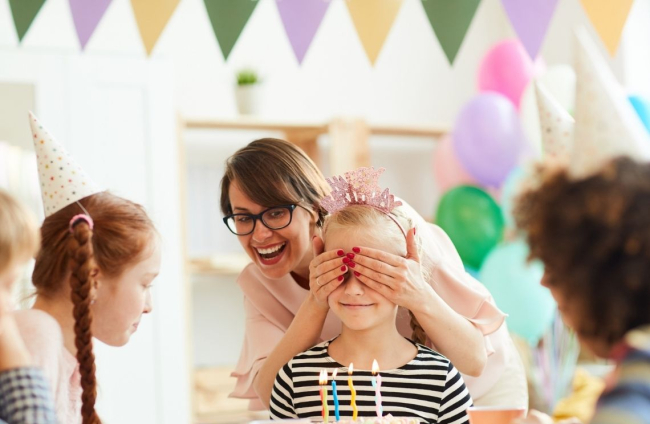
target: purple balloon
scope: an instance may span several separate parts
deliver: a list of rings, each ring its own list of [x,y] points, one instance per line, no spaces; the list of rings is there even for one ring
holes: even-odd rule
[[[518,115],[512,103],[505,97],[496,93],[481,93],[464,106],[457,118],[453,132],[454,149],[459,160],[468,172],[482,184],[488,186],[499,187],[511,171],[526,152],[526,144]]]

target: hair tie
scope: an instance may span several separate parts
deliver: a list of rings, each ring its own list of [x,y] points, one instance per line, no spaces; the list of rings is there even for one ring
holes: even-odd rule
[[[92,219],[89,215],[83,214],[80,214],[73,216],[71,220],[70,219],[69,230],[72,234],[74,231],[74,227],[77,223],[81,221],[85,221],[88,225],[91,230],[93,229],[94,225],[94,223]]]

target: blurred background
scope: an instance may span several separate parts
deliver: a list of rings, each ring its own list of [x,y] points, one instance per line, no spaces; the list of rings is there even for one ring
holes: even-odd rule
[[[505,313],[528,365],[533,405],[551,412],[576,380],[576,361],[588,363],[591,374],[602,374],[603,365],[580,353],[575,337],[560,323],[551,296],[537,285],[543,271],[540,265],[525,263],[526,247],[512,229],[511,202],[525,162],[540,155],[541,133],[532,79],[541,80],[569,114],[574,108],[573,31],[584,25],[646,124],[650,91],[650,0],[533,0],[525,2],[504,0],[45,0],[0,0],[0,186],[12,191],[43,217],[27,113],[30,109],[97,182],[112,191],[146,205],[164,238],[163,268],[154,291],[154,313],[144,319],[136,336],[124,348],[114,349],[98,344],[99,414],[108,423],[238,423],[265,416],[247,411],[247,401],[226,398],[235,383],[229,375],[238,357],[244,330],[242,295],[234,280],[248,261],[236,239],[222,223],[218,203],[224,159],[255,138],[278,137],[297,143],[315,159],[327,177],[363,164],[387,168],[380,182],[450,234],[470,272],[488,286]],[[29,270],[25,270],[25,281],[18,296],[29,306]]]

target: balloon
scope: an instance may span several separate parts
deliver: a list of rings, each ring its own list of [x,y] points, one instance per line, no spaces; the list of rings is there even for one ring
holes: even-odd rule
[[[650,104],[647,99],[643,97],[635,95],[631,95],[633,96],[629,96],[629,99],[640,118],[644,125],[646,129],[650,132]]]
[[[544,272],[542,264],[537,261],[528,263],[527,258],[529,251],[528,247],[524,241],[518,240],[513,242],[501,244],[488,255],[480,271],[480,280],[491,293],[497,305],[501,310],[509,315],[506,320],[510,330],[525,339],[532,345],[536,345],[539,339],[548,328],[552,322],[556,305],[548,289],[542,286],[540,282]]]
[[[453,149],[451,136],[446,136],[441,140],[434,153],[433,160],[433,171],[436,181],[441,193],[443,193],[456,186],[465,184],[466,185],[476,184],[476,180],[464,169],[458,160]]]
[[[480,91],[492,91],[500,93],[506,97],[518,108],[523,91],[536,72],[536,65],[539,69],[543,68],[542,62],[533,63],[519,40],[514,39],[500,42],[491,48],[482,61],[479,68],[478,85]]]
[[[495,93],[482,93],[475,97],[466,104],[458,115],[452,135],[454,150],[461,164],[477,181],[486,186],[499,186],[518,162],[530,149],[525,140],[517,112],[509,101],[504,97]]]
[[[506,226],[511,227],[515,226],[513,215],[512,213],[514,205],[514,198],[518,195],[521,184],[525,178],[526,174],[521,167],[516,167],[511,172],[506,179],[502,188],[501,203],[501,207]]]
[[[575,73],[569,65],[555,65],[548,68],[547,72],[541,75],[537,80],[545,87],[558,103],[571,113],[575,106],[575,92],[576,78]],[[530,144],[539,155],[542,152],[540,123],[534,84],[534,80],[531,80],[522,94],[520,106],[520,115],[523,129],[526,137]]]
[[[471,268],[478,269],[488,253],[502,238],[504,226],[503,216],[499,207],[493,199],[484,191],[478,187],[466,186],[459,186],[444,194],[438,206],[435,221],[448,234],[465,264]]]

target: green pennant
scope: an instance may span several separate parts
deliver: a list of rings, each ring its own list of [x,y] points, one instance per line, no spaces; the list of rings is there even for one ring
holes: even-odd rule
[[[247,22],[258,3],[258,0],[204,0],[205,5],[211,22],[212,27],[225,59],[227,59]]]
[[[442,48],[451,64],[453,63],[462,43],[479,4],[481,0],[422,0],[422,4],[434,31]]]
[[[45,0],[9,0],[10,6],[19,40],[21,42],[27,32],[36,16],[45,2]]]

